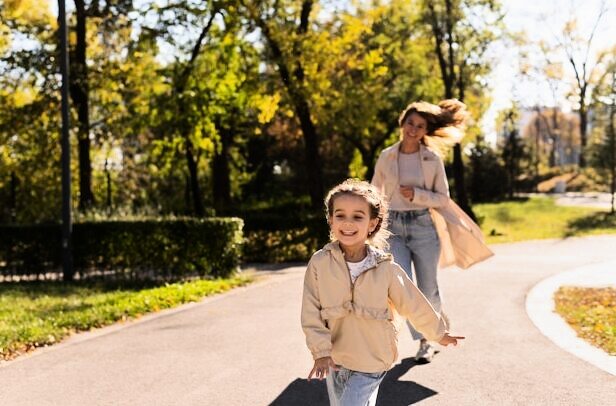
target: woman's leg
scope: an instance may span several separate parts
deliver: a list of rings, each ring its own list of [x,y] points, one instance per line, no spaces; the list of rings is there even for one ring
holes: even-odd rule
[[[415,217],[411,223],[411,233],[412,237],[409,245],[411,250],[417,285],[420,290],[431,303],[436,312],[441,313],[441,299],[438,284],[437,276],[438,262],[440,255],[440,242],[429,213]],[[425,340],[422,335],[412,330],[413,337],[421,340],[419,350],[416,357],[417,361],[430,362],[437,350]]]
[[[396,263],[401,266],[407,275],[413,280],[412,272],[411,255],[408,245],[407,247],[407,237],[405,219],[405,213],[401,212],[391,211],[389,213],[389,223],[388,230],[392,233],[388,240],[389,247],[388,250],[392,255]]]

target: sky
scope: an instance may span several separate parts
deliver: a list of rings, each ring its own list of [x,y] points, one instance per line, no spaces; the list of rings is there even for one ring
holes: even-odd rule
[[[596,20],[601,4],[605,4],[608,10],[602,18],[597,28],[591,49],[593,56],[601,50],[616,45],[616,0],[501,0],[505,13],[505,23],[510,31],[525,31],[529,40],[537,41],[541,40],[554,44],[557,37],[561,34],[564,23],[573,16],[577,17],[579,29],[584,37],[588,37]],[[557,105],[568,112],[575,107],[566,98],[566,94],[570,87],[567,82],[573,79],[571,68],[561,54],[565,76],[563,83],[558,87],[557,104],[546,81],[536,78],[521,78],[519,74],[518,57],[513,47],[498,42],[491,51],[494,58],[493,71],[488,80],[488,88],[493,100],[481,122],[481,127],[488,141],[494,143],[496,139],[495,119],[499,111],[511,106],[514,101],[523,107],[531,107],[536,105],[551,106]],[[340,7],[346,0],[327,0],[323,2],[333,10]],[[73,0],[66,0],[67,10],[73,9]],[[51,1],[53,12],[57,14],[57,1]],[[144,3],[150,0],[137,0],[137,3]],[[165,0],[154,0],[160,2]]]
[[[556,38],[561,35],[564,23],[574,15],[578,20],[578,26],[584,38],[588,38],[599,13],[602,0],[541,0],[510,0],[502,2],[506,11],[505,23],[510,31],[526,31],[528,39],[535,41],[543,40],[554,45]],[[482,119],[482,127],[487,140],[495,142],[496,138],[495,119],[500,110],[510,107],[514,101],[523,107],[531,107],[536,105],[555,106],[553,94],[545,80],[520,78],[518,71],[518,56],[512,48],[499,43],[495,50],[500,57],[489,80],[489,85],[492,97],[492,104]],[[605,4],[608,10],[603,16],[596,30],[591,47],[591,55],[596,55],[599,51],[616,45],[616,0],[606,0]],[[571,111],[574,107],[565,95],[570,89],[569,83],[573,80],[573,70],[561,52],[559,60],[563,63],[564,81],[558,88],[558,106],[565,111]]]

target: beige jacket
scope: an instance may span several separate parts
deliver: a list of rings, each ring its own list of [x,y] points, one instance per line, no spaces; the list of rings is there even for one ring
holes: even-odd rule
[[[392,261],[392,256],[369,246],[370,255],[374,257],[371,267],[361,274],[353,285],[339,242],[332,242],[314,254],[309,262],[305,276],[301,316],[302,327],[306,337],[307,345],[314,359],[331,356],[336,364],[352,370],[369,373],[387,371],[397,359],[397,334],[401,325],[399,315],[405,316],[427,339],[439,341],[445,333],[445,326],[428,301],[400,267]]]
[[[441,252],[439,260],[439,267],[445,267],[454,264],[464,269],[493,255],[485,243],[480,229],[472,220],[449,196],[449,190],[444,165],[440,157],[425,146],[420,145],[420,161],[424,178],[424,186],[415,188],[415,195],[413,202],[429,208],[434,223],[441,243]],[[390,200],[395,190],[399,189],[398,158],[400,142],[383,150],[377,161],[372,181]]]

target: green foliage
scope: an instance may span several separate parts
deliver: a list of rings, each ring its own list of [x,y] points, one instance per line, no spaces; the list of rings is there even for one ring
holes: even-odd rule
[[[81,278],[104,276],[109,272],[112,278],[120,278],[166,280],[179,280],[195,276],[227,276],[239,266],[242,249],[242,220],[232,218],[182,219],[184,218],[147,220],[81,222],[73,226],[73,259],[75,270]],[[16,226],[0,226],[0,274],[8,276],[44,277],[47,272],[58,272],[61,262],[61,226],[52,225]]]
[[[484,202],[500,200],[506,196],[507,175],[503,166],[496,152],[488,145],[482,137],[477,137],[475,143],[471,149],[469,158],[470,162],[470,197],[473,202]]]
[[[244,213],[242,217],[245,223],[244,262],[271,262],[276,263],[298,261],[307,261],[313,253],[322,247],[329,240],[329,229],[323,214],[319,213],[279,212],[256,211],[249,213]]]
[[[201,280],[150,287],[143,285],[125,285],[94,283],[68,283],[46,282],[8,283],[0,284],[0,359],[10,359],[34,348],[54,344],[75,332],[84,331],[108,325],[120,321],[137,318],[144,314],[178,306],[182,304],[201,300],[203,297],[222,292],[249,283],[252,278],[243,275],[231,277],[227,279]]]
[[[557,238],[601,234],[616,233],[616,217],[596,209],[576,207],[557,206],[552,198],[531,198],[527,200],[509,201],[498,203],[484,203],[474,205],[474,209],[481,222],[481,227],[488,243],[505,243],[537,239]]]

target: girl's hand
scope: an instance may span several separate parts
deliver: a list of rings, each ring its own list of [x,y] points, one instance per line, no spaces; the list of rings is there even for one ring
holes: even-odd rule
[[[410,186],[400,186],[400,192],[402,195],[402,196],[411,201],[414,199],[414,187]]]
[[[449,346],[447,345],[452,344],[456,346],[458,342],[458,340],[462,340],[466,338],[463,336],[450,336],[449,333],[445,333],[445,334],[438,343],[444,346]]]
[[[320,380],[326,377],[329,372],[330,366],[334,370],[338,371],[340,369],[336,365],[331,357],[323,357],[315,360],[314,365],[308,377],[309,382],[313,375]]]

